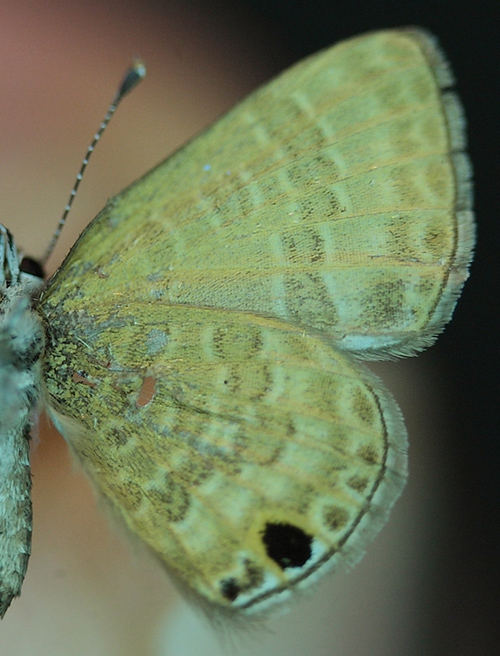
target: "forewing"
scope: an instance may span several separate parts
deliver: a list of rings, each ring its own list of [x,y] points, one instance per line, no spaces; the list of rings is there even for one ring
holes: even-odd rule
[[[109,293],[170,303],[248,311],[274,317],[330,334],[340,346],[367,357],[407,355],[429,344],[449,319],[467,273],[473,242],[469,171],[464,153],[463,120],[457,99],[449,90],[452,78],[433,40],[422,32],[397,30],[376,33],[352,39],[304,60],[244,101],[212,127],[111,202],[80,239],[55,282],[70,288],[78,279],[82,294],[109,298]]]

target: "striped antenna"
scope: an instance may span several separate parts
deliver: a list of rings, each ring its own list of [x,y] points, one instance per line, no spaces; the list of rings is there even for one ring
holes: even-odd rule
[[[146,69],[144,63],[139,59],[135,59],[126,73],[120,86],[112,102],[109,107],[106,115],[87,150],[65,208],[63,213],[54,232],[51,240],[41,261],[42,266],[45,267],[47,261],[52,254],[72,206],[75,197],[84,173],[90,158],[97,144],[121,101],[146,75]]]

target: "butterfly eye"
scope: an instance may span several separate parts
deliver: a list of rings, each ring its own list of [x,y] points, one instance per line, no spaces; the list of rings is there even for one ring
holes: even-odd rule
[[[45,273],[43,268],[41,264],[36,260],[32,258],[28,257],[24,257],[20,264],[20,269],[21,273],[29,274],[30,275],[43,280],[45,277]]]

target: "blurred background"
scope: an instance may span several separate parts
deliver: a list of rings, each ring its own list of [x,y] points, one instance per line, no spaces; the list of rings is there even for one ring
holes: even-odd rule
[[[476,260],[452,322],[433,348],[416,359],[374,366],[401,406],[410,436],[410,480],[387,525],[355,570],[325,579],[311,598],[302,600],[286,615],[221,643],[205,620],[194,613],[172,587],[161,569],[112,528],[99,510],[86,480],[73,466],[63,439],[42,419],[33,446],[34,533],[32,554],[23,591],[0,624],[0,654],[7,656],[149,656],[234,655],[341,656],[494,655],[498,654],[500,605],[499,509],[500,495],[500,444],[497,418],[499,357],[498,336],[498,202],[492,203],[499,184],[498,146],[499,136],[498,29],[500,10],[494,3],[462,3],[451,0],[336,0],[246,0],[163,0],[64,0],[0,1],[0,221],[9,227],[27,253],[41,256],[62,211],[82,157],[131,58],[139,54],[148,64],[148,78],[123,104],[95,154],[49,269],[51,274],[78,235],[109,198],[138,177],[257,86],[303,56],[352,35],[388,26],[421,25],[436,33],[452,64],[469,121],[470,154],[475,169],[477,214],[479,230]]]

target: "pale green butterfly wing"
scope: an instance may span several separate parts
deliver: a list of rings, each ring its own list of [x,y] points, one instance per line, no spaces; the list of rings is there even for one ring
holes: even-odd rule
[[[382,522],[403,484],[405,433],[397,408],[378,383],[344,352],[373,357],[411,353],[429,343],[449,318],[467,272],[473,240],[468,167],[463,152],[462,121],[456,100],[446,91],[451,79],[431,39],[417,31],[388,31],[353,39],[302,62],[256,93],[205,133],[111,201],[81,237],[41,298],[39,309],[48,330],[45,356],[46,404],[94,482],[123,521],[195,592],[221,608],[257,610],[311,580],[328,565],[355,559]]]
[[[420,31],[386,31],[352,39],[303,61],[245,100],[202,135],[110,202],[77,244],[73,255],[65,264],[63,278],[71,280],[86,274],[84,285],[87,294],[89,266],[94,268],[94,276],[118,277],[124,292],[161,302],[243,310],[273,316],[330,334],[343,347],[367,357],[407,355],[429,344],[449,319],[467,273],[473,242],[469,171],[464,153],[463,121],[456,97],[447,90],[452,78],[432,40]]]
[[[359,364],[318,337],[281,322],[236,312],[132,302],[114,306],[111,319],[108,307],[96,306],[68,312],[63,323],[50,314],[48,353],[45,364],[46,394],[52,415],[94,483],[123,523],[144,541],[176,577],[206,601],[226,610],[257,611],[285,598],[323,570],[342,561],[355,562],[385,518],[405,481],[405,433],[398,409],[374,377]]]

